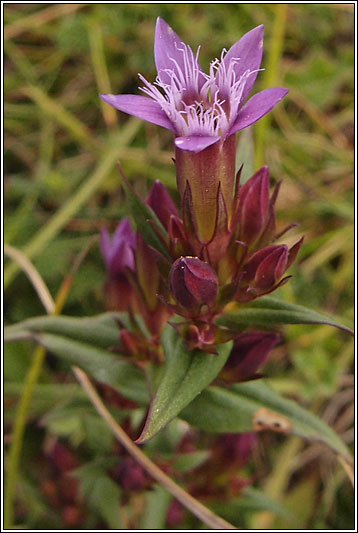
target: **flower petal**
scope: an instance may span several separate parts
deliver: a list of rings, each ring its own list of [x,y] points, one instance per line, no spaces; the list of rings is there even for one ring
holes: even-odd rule
[[[182,73],[187,73],[187,66],[184,59],[185,55],[183,52],[183,41],[165,21],[159,17],[158,17],[155,30],[154,51],[155,62],[158,75],[162,83],[171,84],[171,77],[164,71],[167,69],[173,70],[177,74],[179,74],[178,67]],[[201,67],[194,57],[193,59],[194,63],[199,71],[201,71]],[[204,82],[204,78],[202,75],[202,79],[199,79],[199,89]]]
[[[120,95],[102,94],[100,96],[103,101],[123,112],[163,127],[175,132],[175,128],[167,116],[158,103],[146,96],[124,94]]]
[[[226,67],[228,67],[231,59],[238,58],[239,60],[234,67],[237,81],[247,70],[251,71],[255,71],[259,69],[261,64],[263,49],[264,26],[261,25],[248,32],[236,43],[228,51],[223,60]],[[257,76],[257,72],[253,72],[247,79],[242,96],[242,102],[246,99],[253,86]]]
[[[208,136],[190,135],[183,137],[177,137],[175,140],[175,144],[179,149],[192,152],[197,153],[212,145],[220,140],[220,136]]]
[[[116,246],[122,241],[134,248],[135,246],[135,234],[132,229],[130,223],[129,219],[125,217],[121,221],[118,225],[116,229],[112,238],[112,243],[115,248]]]
[[[288,89],[282,88],[268,88],[252,96],[239,112],[229,131],[229,135],[233,134],[237,131],[246,128],[258,120],[267,113],[288,93]]]

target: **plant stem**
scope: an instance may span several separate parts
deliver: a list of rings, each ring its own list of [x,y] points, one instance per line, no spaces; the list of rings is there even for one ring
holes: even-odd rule
[[[4,246],[4,254],[12,258],[22,269],[30,280],[39,297],[45,308],[47,313],[50,314],[54,313],[55,304],[47,287],[40,275],[36,269],[23,253],[19,250],[5,243]]]
[[[18,404],[10,448],[8,462],[7,474],[5,486],[4,507],[4,530],[12,528],[14,512],[14,505],[15,488],[18,475],[18,468],[22,447],[23,437],[26,425],[27,414],[33,393],[34,388],[40,374],[46,351],[42,346],[38,346],[34,351],[33,360],[24,382],[22,394]]]

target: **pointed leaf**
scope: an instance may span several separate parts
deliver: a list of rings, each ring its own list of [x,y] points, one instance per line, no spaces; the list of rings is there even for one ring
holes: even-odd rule
[[[118,343],[118,326],[114,323],[115,327],[110,328],[107,319],[113,322],[113,316],[120,316],[120,313],[110,313],[91,319],[75,319],[68,317],[42,317],[31,319],[5,329],[5,340],[10,341],[24,339],[31,339],[40,344],[64,361],[79,366],[92,377],[97,380],[113,387],[124,396],[141,404],[148,404],[148,393],[143,373],[131,363],[123,360],[119,354],[112,353],[107,349],[112,345]],[[108,334],[107,343],[104,337]],[[89,330],[91,324],[93,331]]]
[[[218,374],[228,358],[231,348],[231,342],[217,346],[218,355],[194,351],[189,352],[186,348],[183,340],[169,324],[165,329],[162,340],[166,359],[166,366],[164,374],[151,404],[143,432],[137,442],[142,443],[150,439],[162,429],[188,405]]]
[[[218,325],[224,326],[236,331],[240,331],[245,327],[249,325],[262,326],[273,326],[281,324],[324,324],[336,327],[352,335],[354,334],[351,329],[341,324],[334,319],[321,313],[314,311],[303,306],[289,303],[270,297],[262,297],[254,301],[248,303],[224,314],[217,321]]]
[[[101,347],[110,347],[119,343],[119,327],[117,321],[118,320],[128,328],[129,326],[127,314],[123,313],[108,312],[92,317],[79,318],[62,316],[42,316],[28,319],[20,323],[5,328],[5,341],[11,341],[14,334],[20,331],[46,332],[60,335]]]
[[[205,431],[213,432],[232,433],[249,432],[259,428],[257,424],[260,413],[267,422],[260,427],[264,429],[270,429],[285,433],[291,433],[307,439],[323,442],[351,463],[351,458],[348,449],[335,432],[319,418],[294,402],[281,396],[274,391],[263,381],[253,381],[238,384],[226,389],[215,387],[210,387],[206,390],[188,406],[184,410],[180,416],[189,423]],[[280,425],[275,429],[275,419]]]
[[[258,511],[269,511],[273,513],[277,516],[283,518],[287,521],[292,524],[294,520],[295,516],[286,509],[285,506],[272,499],[261,490],[250,487],[245,487],[240,494],[240,498],[235,498],[228,502],[216,502],[211,505],[211,508],[218,514],[233,523],[237,517],[242,517],[243,514],[252,515],[253,512]]]
[[[122,529],[123,525],[121,520],[120,507],[120,489],[116,483],[105,473],[104,474],[93,479],[91,481],[87,481],[87,501],[90,508],[95,509],[106,522],[110,529]]]
[[[146,506],[139,525],[141,531],[146,529],[155,530],[165,529],[168,508],[172,499],[172,495],[160,485],[155,485],[153,489],[147,492],[146,497]]]

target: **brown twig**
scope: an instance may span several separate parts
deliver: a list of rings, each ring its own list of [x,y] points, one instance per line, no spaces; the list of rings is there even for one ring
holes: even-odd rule
[[[189,494],[179,486],[170,478],[141,451],[132,441],[114,419],[105,406],[94,388],[85,372],[77,367],[72,367],[76,377],[87,394],[96,409],[100,415],[106,422],[114,435],[130,454],[148,473],[180,502],[184,506],[203,522],[213,529],[239,529],[234,526],[212,512]]]

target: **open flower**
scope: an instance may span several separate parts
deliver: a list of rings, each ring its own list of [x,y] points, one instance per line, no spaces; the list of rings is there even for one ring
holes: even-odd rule
[[[148,97],[139,95],[101,95],[102,100],[120,110],[173,131],[176,137],[175,144],[179,149],[196,153],[220,141],[224,142],[228,137],[254,123],[273,108],[288,92],[285,88],[270,88],[257,93],[244,103],[253,86],[261,64],[263,44],[263,26],[261,25],[248,32],[227,51],[223,50],[219,59],[213,60],[210,66],[209,75],[203,72],[198,61],[199,47],[196,54],[180,38],[164,20],[158,17],[155,32],[154,53],[157,70],[157,80],[152,84],[139,74],[140,78],[144,85],[141,89]]]

